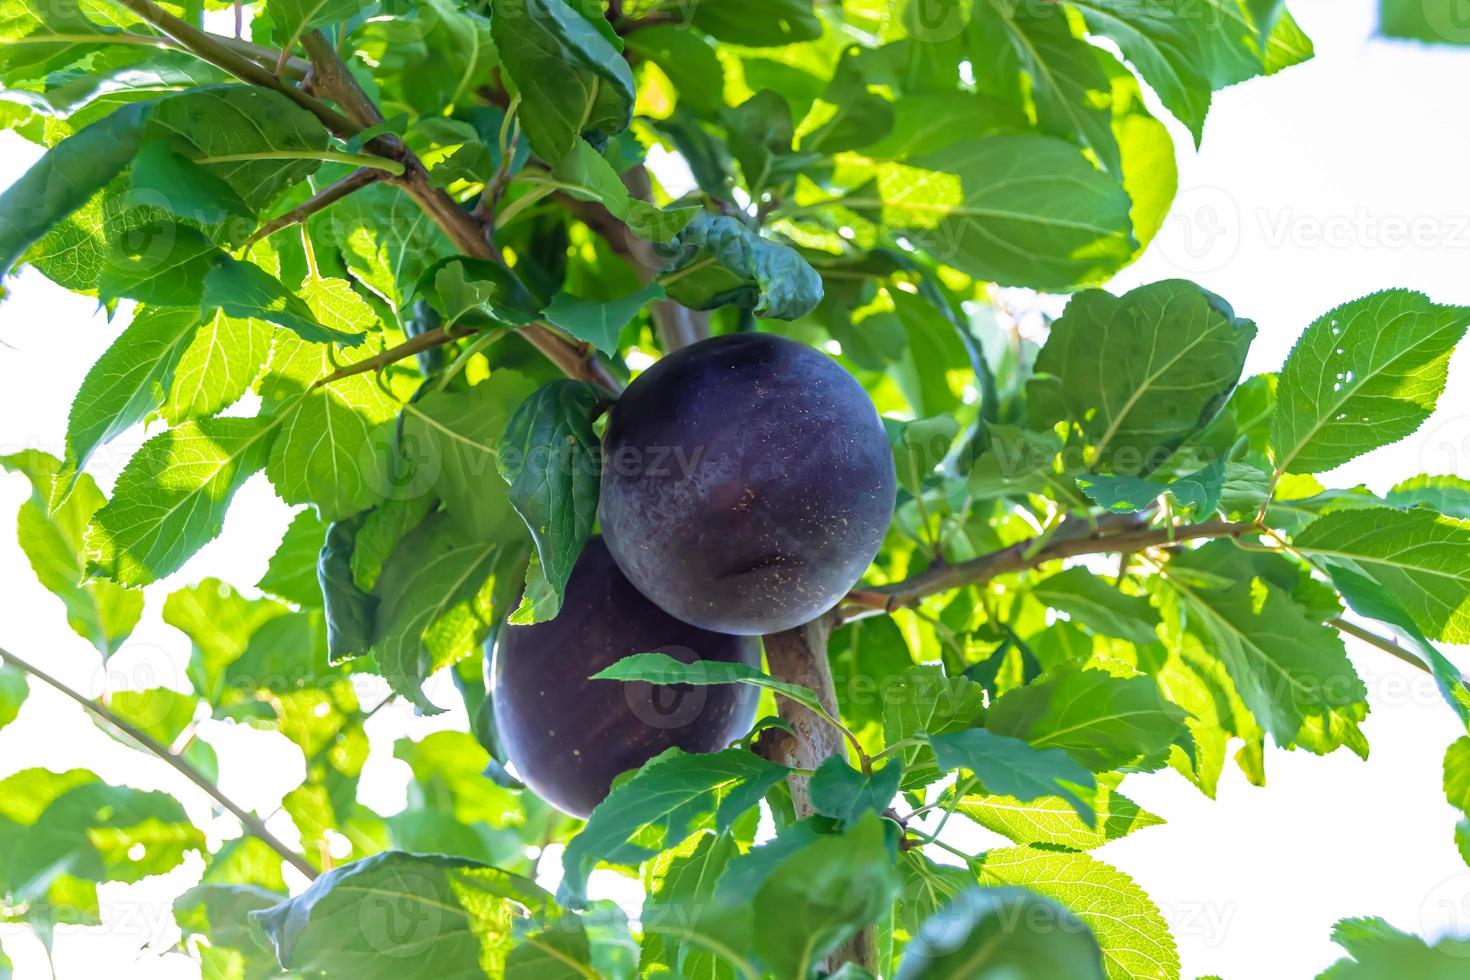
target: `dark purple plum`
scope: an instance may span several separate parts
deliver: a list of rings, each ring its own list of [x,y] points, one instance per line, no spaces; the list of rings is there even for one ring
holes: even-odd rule
[[[745,333],[704,340],[663,358],[630,384],[612,409],[605,436],[600,508],[601,530],[616,561],[635,586],[672,616],[722,633],[761,634],[792,628],[829,610],[857,582],[879,549],[895,505],[896,483],[891,451],[874,405],[858,382],[826,354],[790,340],[767,334]]]
[[[601,537],[590,539],[571,572],[560,614],[550,621],[530,626],[504,626],[498,637],[492,663],[494,716],[502,747],[522,780],[542,798],[570,814],[585,818],[607,794],[615,776],[640,765],[673,745],[689,752],[715,752],[745,734],[753,720],[758,692],[747,685],[732,684],[698,687],[588,679],[619,660],[635,653],[662,652],[685,662],[700,659],[760,666],[760,648],[756,639],[708,632],[666,614],[631,585],[611,557]]]

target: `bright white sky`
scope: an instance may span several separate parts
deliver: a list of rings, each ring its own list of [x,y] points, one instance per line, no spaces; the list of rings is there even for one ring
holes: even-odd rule
[[[1470,140],[1470,49],[1435,49],[1378,40],[1371,0],[1292,0],[1291,6],[1318,46],[1313,63],[1218,94],[1198,156],[1180,129],[1181,192],[1168,224],[1146,256],[1118,278],[1116,290],[1171,276],[1192,277],[1224,297],[1261,328],[1247,371],[1275,370],[1309,320],[1341,302],[1390,285],[1418,288],[1441,302],[1470,304],[1470,194],[1466,193]],[[1291,980],[1313,976],[1338,957],[1328,931],[1343,916],[1378,915],[1416,932],[1470,931],[1470,876],[1451,843],[1454,814],[1440,791],[1440,763],[1457,727],[1424,677],[1380,652],[1348,641],[1370,691],[1370,759],[1271,752],[1266,789],[1255,789],[1230,772],[1213,804],[1172,772],[1128,779],[1127,792],[1170,823],[1105,846],[1098,855],[1133,875],[1166,912],[1178,940],[1186,978],[1215,973],[1230,980]],[[0,454],[37,446],[59,454],[71,394],[118,330],[89,304],[27,270],[0,311]],[[222,535],[172,577],[147,589],[146,619],[108,669],[115,687],[180,686],[189,646],[158,619],[164,596],[210,574],[247,587],[259,578],[290,516],[259,476],[239,493]],[[110,977],[167,980],[199,975],[185,957],[162,954],[177,937],[168,919],[169,898],[198,877],[198,861],[159,881],[102,888],[106,926],[59,933],[54,974],[62,980]],[[0,738],[0,776],[30,765],[92,767],[114,781],[177,792],[201,822],[211,814],[206,798],[162,765],[143,761],[91,726],[77,707],[41,690]],[[92,648],[67,629],[60,604],[37,584],[10,531],[0,532],[0,645],[41,661],[79,689],[95,693],[104,681]],[[1457,356],[1439,415],[1418,434],[1332,473],[1329,485],[1365,483],[1377,491],[1418,472],[1470,474],[1470,354]],[[268,734],[214,724],[204,734],[219,752],[226,793],[267,814],[301,777],[300,755]],[[390,757],[393,738],[466,724],[461,711],[425,723],[399,707],[373,719],[374,751],[364,777],[364,801],[387,814],[402,806],[407,767]],[[0,926],[0,937],[22,980],[50,977],[42,947],[22,929]],[[0,136],[0,186],[14,180],[38,154],[27,144],[5,133]],[[106,488],[143,436],[133,431],[94,457],[93,470]],[[0,526],[6,526],[29,491],[22,478],[0,475]],[[272,829],[291,840],[290,820],[277,816]],[[1450,650],[1462,666],[1470,667],[1466,650]]]

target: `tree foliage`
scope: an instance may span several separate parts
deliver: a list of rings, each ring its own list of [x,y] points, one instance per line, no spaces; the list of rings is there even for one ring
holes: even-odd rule
[[[103,305],[121,329],[78,388],[58,456],[30,450],[0,459],[32,487],[17,520],[20,545],[76,632],[108,659],[140,621],[143,587],[175,574],[226,526],[232,496],[258,473],[298,512],[259,583],[198,582],[169,594],[162,617],[190,641],[187,689],[114,690],[85,705],[125,744],[166,758],[237,818],[243,835],[221,842],[197,829],[171,796],[108,785],[88,770],[16,772],[0,788],[0,911],[48,936],[55,923],[96,921],[96,884],[164,873],[195,851],[205,872],[173,907],[185,947],[208,977],[997,977],[1179,978],[1179,959],[1163,915],[1133,879],[1088,852],[1163,821],[1120,792],[1126,774],[1171,769],[1212,797],[1227,764],[1263,783],[1268,749],[1366,753],[1369,700],[1341,639],[1345,630],[1431,672],[1459,726],[1470,726],[1470,693],[1436,644],[1470,640],[1470,485],[1450,474],[1408,474],[1390,495],[1324,487],[1314,476],[1413,433],[1433,412],[1470,313],[1403,288],[1347,300],[1307,326],[1278,373],[1242,378],[1254,313],[1187,281],[1159,281],[1117,296],[1103,288],[1157,233],[1178,184],[1169,129],[1147,107],[1158,103],[1199,142],[1215,91],[1310,59],[1313,46],[1279,0],[822,3],[805,0],[439,0],[213,3],[0,1],[0,119],[46,152],[0,199],[0,267],[23,265]],[[888,426],[901,491],[887,539],[861,584],[805,634],[823,639],[807,680],[647,651],[598,675],[623,682],[754,685],[767,706],[751,737],[713,754],[668,751],[623,778],[584,824],[561,815],[519,785],[498,746],[481,664],[497,628],[555,617],[572,567],[595,525],[603,411],[650,359],[710,333],[773,330],[826,351],[861,381]],[[357,800],[370,741],[354,675],[377,675],[425,715],[447,707],[424,683],[441,670],[452,677],[473,729],[399,741],[394,752],[413,772],[407,809],[383,816]],[[219,791],[214,753],[193,729],[205,717],[274,730],[301,749],[306,778],[282,802],[301,844],[289,846]],[[1335,935],[1349,955],[1324,977],[1457,976],[1455,940],[1433,946],[1374,920],[1345,920]],[[1042,341],[1021,335],[996,286],[1071,296]],[[10,724],[48,672],[19,650],[0,669],[0,725]],[[143,422],[150,434],[105,495],[87,469],[98,449]],[[1384,2],[1388,31],[1457,43],[1435,5]],[[1445,793],[1470,822],[1470,727],[1445,756]],[[598,869],[636,879],[646,898],[634,920],[595,895]],[[804,734],[802,716],[842,748],[806,767],[769,747]],[[1004,834],[1015,846],[968,854],[943,834],[950,817]],[[537,884],[541,854],[562,854],[558,889]]]

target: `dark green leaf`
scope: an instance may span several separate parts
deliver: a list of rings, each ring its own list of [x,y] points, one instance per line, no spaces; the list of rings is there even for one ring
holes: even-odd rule
[[[1252,322],[1237,318],[1223,300],[1187,281],[1168,280],[1137,288],[1118,298],[1097,289],[1073,296],[1037,358],[1036,371],[1058,377],[1067,409],[1087,437],[1094,464],[1123,475],[1145,476],[1160,466],[1186,438],[1204,427],[1222,407],[1238,380],[1256,327]]]
[[[1021,887],[968,888],[923,925],[906,950],[896,976],[901,980],[1053,980],[1064,976],[1070,980],[1104,980],[1102,953],[1089,927],[1066,907]]]
[[[1198,520],[1211,516],[1219,506],[1227,483],[1227,465],[1222,457],[1206,468],[1165,483],[1131,476],[1090,475],[1077,478],[1078,487],[1094,502],[1115,513],[1138,513],[1147,509],[1161,497],[1167,494],[1182,508],[1189,510]]]
[[[229,183],[172,149],[167,142],[160,140],[147,143],[138,152],[133,162],[131,174],[131,188],[123,200],[127,205],[160,207],[178,217],[204,225],[216,224],[232,218],[254,219],[253,211],[235,192]]]
[[[593,811],[582,831],[567,846],[563,860],[564,876],[559,893],[564,904],[578,905],[585,901],[586,880],[599,860],[633,864],[678,844],[703,825],[725,830],[740,815],[757,804],[771,786],[783,778],[788,770],[746,750],[732,749],[710,754],[687,754],[671,748],[616,785],[606,799]]]
[[[440,710],[423,694],[422,684],[431,674],[476,652],[492,624],[491,579],[500,545],[466,537],[448,513],[439,513],[429,518],[400,542],[383,569],[374,591],[379,598],[373,644],[381,670],[394,690],[414,703],[423,713],[434,714]]]
[[[902,773],[902,764],[895,761],[866,774],[853,769],[839,756],[834,755],[823,761],[810,780],[810,795],[813,807],[822,814],[852,825],[868,811],[880,815],[889,808],[898,794]]]
[[[308,508],[297,513],[288,527],[264,574],[256,585],[260,590],[303,607],[322,607],[324,595],[317,582],[316,566],[328,529],[314,511]]]
[[[618,339],[625,325],[638,314],[646,304],[664,298],[664,290],[659,283],[653,282],[636,293],[609,301],[585,299],[564,292],[557,294],[543,312],[545,319],[578,339],[591,343],[606,354],[615,354],[619,346]]]
[[[1085,824],[1092,825],[1097,821],[1094,806],[1097,785],[1091,774],[1061,748],[1038,748],[1019,739],[996,734],[980,727],[930,737],[939,769],[947,771],[961,769],[969,770],[989,793],[1007,795],[1026,803],[1047,796],[1059,796],[1070,804]],[[1003,724],[1008,719],[1003,715],[1000,720]]]
[[[376,980],[403,977],[406,956],[412,956],[412,971],[444,980],[478,980],[503,973],[518,922],[524,915],[540,916],[548,903],[548,896],[530,880],[490,867],[452,857],[386,852],[321,874],[305,892],[272,908],[250,914],[269,937],[282,967],[293,972]]]
[[[289,290],[275,277],[253,263],[239,261],[221,255],[210,267],[203,279],[203,289],[199,302],[206,315],[218,310],[231,317],[266,320],[291,330],[305,341],[355,346],[363,341],[365,334],[336,329],[322,324],[304,300]]]
[[[151,107],[146,102],[125,106],[98,122],[84,128],[58,144],[0,196],[0,275],[8,274],[27,249],[55,225],[82,206],[128,166],[136,152]]]
[[[525,400],[511,419],[497,452],[498,469],[510,488],[510,501],[527,525],[536,544],[539,564],[555,600],[538,610],[534,621],[554,616],[574,564],[590,534],[596,515],[599,490],[599,444],[591,423],[603,399],[597,388],[582,382],[559,380],[545,385]]]
[[[900,885],[887,828],[893,825],[868,812],[842,834],[824,835],[782,860],[768,875],[754,899],[754,950],[769,970],[779,976],[805,977],[838,945],[889,909]]]
[[[630,70],[620,51],[621,43],[604,23],[594,25],[582,11],[601,17],[601,10],[557,0],[497,0],[492,5],[491,31],[506,72],[522,99],[519,117],[536,154],[555,165],[585,136],[597,142],[628,128],[635,98],[635,84]]]
[[[642,681],[658,685],[681,684],[700,685],[740,683],[771,690],[820,713],[824,711],[816,694],[803,686],[777,680],[746,664],[735,662],[697,660],[685,663],[661,652],[632,654],[594,675],[592,679],[627,681]]]
[[[752,308],[755,316],[792,320],[807,315],[822,301],[823,281],[797,250],[765,239],[734,217],[699,213],[665,249],[668,255],[660,281],[670,297],[694,309],[710,309],[729,304]]]
[[[378,598],[360,589],[353,577],[351,565],[358,534],[363,524],[363,518],[359,517],[329,525],[314,557],[316,575],[311,584],[319,603],[323,606],[326,620],[328,661],[335,664],[366,654],[371,648],[374,637]]]

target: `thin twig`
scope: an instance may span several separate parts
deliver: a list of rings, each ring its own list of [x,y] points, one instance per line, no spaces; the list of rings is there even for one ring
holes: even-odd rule
[[[928,596],[968,585],[984,583],[1000,575],[1032,569],[1051,561],[1091,554],[1137,552],[1186,540],[1245,536],[1262,530],[1256,523],[1212,521],[1180,528],[1141,528],[1136,518],[1099,519],[1096,531],[1089,532],[1084,522],[1069,523],[1053,533],[1040,549],[1035,547],[1042,536],[1028,539],[1004,549],[953,565],[936,565],[902,582],[852,591],[845,600],[849,610],[844,619],[860,618],[863,609],[889,612],[914,604]],[[1068,534],[1068,528],[1075,528],[1078,533]]]
[[[461,254],[499,262],[497,250],[485,239],[481,224],[441,188],[433,186],[421,161],[394,136],[382,136],[372,142],[386,141],[400,148],[397,157],[405,164],[405,173],[393,179],[446,235]],[[312,87],[341,105],[356,126],[366,130],[382,121],[381,114],[342,63],[336,51],[319,31],[310,31],[302,36],[302,43],[312,62]],[[568,376],[600,385],[611,392],[617,393],[622,386],[590,345],[570,340],[542,324],[536,323],[520,329],[520,333]],[[125,0],[129,2],[147,2],[143,0]]]
[[[264,822],[231,800],[207,777],[186,760],[169,752],[167,748],[129,722],[114,713],[106,706],[92,701],[48,673],[0,647],[0,656],[4,661],[49,685],[100,719],[123,733],[186,777],[237,818],[248,833],[258,838],[309,879],[317,877],[317,870],[301,855],[285,845],[265,826]]]
[[[470,335],[478,331],[470,328],[458,327],[447,330],[441,327],[411,337],[403,343],[372,356],[343,367],[313,383],[314,389],[341,379],[383,368],[393,363],[410,358],[419,353]]]
[[[1371,645],[1424,672],[1433,674],[1432,668],[1421,659],[1392,640],[1364,628],[1342,617],[1335,617],[1328,620],[1327,624],[1343,632]],[[1470,684],[1462,677],[1460,681],[1461,685],[1470,688]]]
[[[354,171],[347,176],[318,192],[304,203],[268,221],[249,236],[243,247],[247,247],[283,229],[304,221],[361,188],[383,179],[388,175],[384,171],[374,168],[364,167]]]

